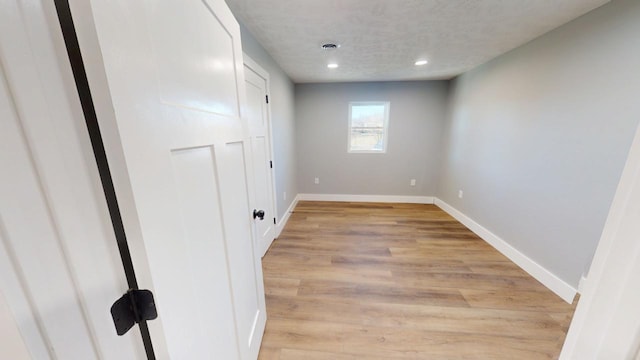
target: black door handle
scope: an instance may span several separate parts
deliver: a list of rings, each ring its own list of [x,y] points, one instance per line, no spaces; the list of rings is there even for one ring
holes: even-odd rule
[[[258,210],[254,209],[253,212],[253,219],[259,218],[260,220],[264,220],[265,213],[264,210]]]

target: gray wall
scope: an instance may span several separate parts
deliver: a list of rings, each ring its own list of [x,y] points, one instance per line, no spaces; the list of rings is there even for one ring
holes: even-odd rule
[[[450,100],[450,115],[445,132],[445,152],[438,196],[491,231],[571,285],[577,286],[581,275],[587,271],[601,233],[640,115],[640,0],[616,0],[607,5],[543,36],[456,79],[452,85]],[[464,189],[464,198],[458,199],[457,192]]]
[[[282,218],[298,192],[296,174],[296,164],[294,103],[294,84],[281,68],[257,41],[247,28],[240,24],[243,51],[270,74],[270,98],[274,159],[276,198],[278,219]],[[286,192],[286,199],[283,197]]]
[[[446,103],[448,82],[435,81],[429,82],[338,83],[322,84],[297,84],[295,88],[297,149],[298,153],[298,185],[300,193],[327,194],[358,194],[432,196],[436,193],[441,144],[441,135],[446,113]],[[388,149],[386,154],[361,154],[347,152],[349,101],[390,101]],[[417,179],[416,187],[409,186],[410,179]],[[320,177],[320,184],[314,185],[314,177]]]

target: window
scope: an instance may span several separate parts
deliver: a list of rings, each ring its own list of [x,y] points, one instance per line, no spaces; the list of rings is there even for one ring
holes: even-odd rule
[[[389,102],[351,102],[349,105],[349,144],[348,151],[352,153],[386,153],[389,107]]]

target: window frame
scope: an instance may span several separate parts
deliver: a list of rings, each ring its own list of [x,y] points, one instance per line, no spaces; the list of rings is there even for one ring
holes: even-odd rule
[[[351,153],[385,154],[387,152],[388,144],[390,104],[390,101],[354,101],[349,103],[348,126],[348,133],[347,152]],[[383,150],[353,150],[351,145],[352,131],[352,109],[355,104],[355,106],[376,105],[384,105],[384,124],[382,128],[383,132]],[[369,127],[372,129],[379,129],[379,127]],[[367,129],[367,127],[355,127],[358,128]]]

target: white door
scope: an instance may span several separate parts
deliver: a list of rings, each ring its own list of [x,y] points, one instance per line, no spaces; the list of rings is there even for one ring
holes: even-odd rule
[[[640,128],[639,126],[629,153],[625,167],[608,215],[589,273],[564,344],[560,358],[569,360],[576,359],[638,359],[640,354],[640,286]]]
[[[117,336],[109,312],[110,305],[126,291],[127,286],[90,146],[52,2],[0,1],[0,298],[0,338],[13,343],[0,345],[0,359],[140,359],[145,356],[138,328],[122,337]]]
[[[276,218],[275,214],[273,168],[271,145],[271,132],[268,102],[268,73],[245,55],[245,77],[248,107],[247,115],[249,123],[251,147],[254,163],[253,163],[256,197],[256,207],[264,212],[263,220],[256,222],[258,248],[261,256],[265,254],[275,237],[275,226]]]
[[[158,358],[187,359],[256,359],[266,321],[263,283],[259,254],[253,242],[251,150],[246,119],[246,101],[239,26],[223,0],[176,0],[146,1],[78,0],[72,2],[72,11],[77,21],[79,39],[92,92],[100,102],[96,106],[108,156],[140,286],[154,291],[159,318],[149,323],[152,341]]]

